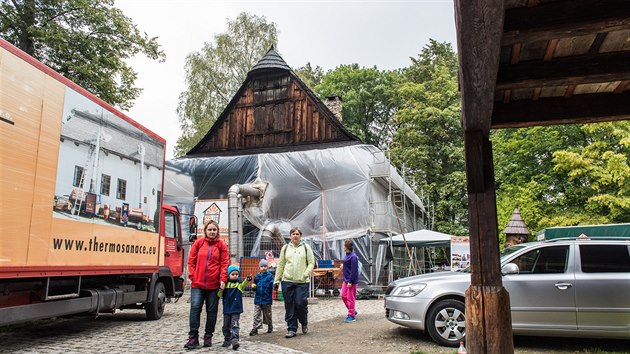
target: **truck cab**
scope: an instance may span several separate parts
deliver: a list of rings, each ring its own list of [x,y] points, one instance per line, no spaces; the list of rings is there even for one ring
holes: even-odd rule
[[[164,226],[159,228],[159,232],[164,244],[163,253],[164,261],[162,264],[169,270],[176,282],[174,289],[174,293],[178,298],[183,292],[183,285],[184,281],[183,277],[184,271],[184,255],[182,231],[180,220],[180,214],[178,208],[167,204],[162,204],[162,211],[159,224]]]

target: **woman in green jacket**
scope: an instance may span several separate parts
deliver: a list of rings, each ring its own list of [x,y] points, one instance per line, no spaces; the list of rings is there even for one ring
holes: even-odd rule
[[[297,227],[293,227],[290,232],[291,242],[283,246],[280,255],[280,259],[276,270],[275,283],[281,282],[285,308],[285,319],[288,331],[285,337],[290,338],[295,337],[299,322],[302,327],[302,334],[308,333],[308,296],[310,281],[310,276],[313,269],[315,261],[311,247],[306,244],[301,240],[302,236],[301,230]]]

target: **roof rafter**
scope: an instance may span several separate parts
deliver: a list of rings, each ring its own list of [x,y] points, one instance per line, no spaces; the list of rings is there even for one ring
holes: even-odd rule
[[[560,124],[584,123],[630,119],[630,91],[621,94],[609,93],[585,94],[568,97],[539,98],[535,101],[524,100],[514,101],[507,103],[495,102],[492,121],[492,128],[504,128],[525,127]],[[620,106],[619,101],[627,103]]]
[[[516,43],[572,37],[603,32],[630,29],[630,7],[626,0],[565,0],[545,3],[532,7],[520,7],[508,9],[505,14],[505,26],[501,45],[511,45]]]
[[[517,64],[504,64],[500,66],[497,81],[496,89],[534,88],[544,86],[558,86],[626,80],[630,79],[630,52],[612,52],[593,56],[589,55],[562,58],[545,61],[537,61],[521,62]]]

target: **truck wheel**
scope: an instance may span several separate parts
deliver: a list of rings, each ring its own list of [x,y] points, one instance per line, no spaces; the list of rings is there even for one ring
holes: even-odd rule
[[[157,320],[161,318],[163,314],[166,301],[166,294],[164,285],[162,282],[158,282],[155,287],[153,295],[152,301],[145,305],[145,309],[146,315],[149,320]]]
[[[142,230],[143,226],[142,222],[140,221],[136,223],[138,224],[136,225],[138,230]]]
[[[428,313],[426,321],[426,327],[429,334],[434,341],[440,345],[444,346],[457,347],[461,341],[465,339],[465,306],[463,302],[452,299],[448,299],[440,301],[431,307]]]

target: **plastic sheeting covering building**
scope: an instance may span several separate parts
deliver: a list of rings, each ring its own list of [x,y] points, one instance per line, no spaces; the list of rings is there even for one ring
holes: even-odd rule
[[[354,240],[354,248],[362,264],[361,271],[362,280],[367,283],[377,283],[375,265],[387,264],[375,259],[380,239],[400,232],[402,226],[409,230],[424,228],[426,215],[422,202],[404,182],[380,149],[370,145],[353,145],[333,148],[277,153],[264,153],[253,155],[183,158],[167,161],[165,188],[165,202],[176,205],[185,213],[192,214],[195,199],[225,199],[231,185],[251,183],[258,180],[268,183],[263,197],[258,203],[246,203],[243,208],[244,219],[244,256],[261,256],[271,250],[277,258],[282,245],[289,240],[290,227],[299,226],[303,233],[303,240],[311,245],[317,259],[343,259],[343,240],[349,238]]]

